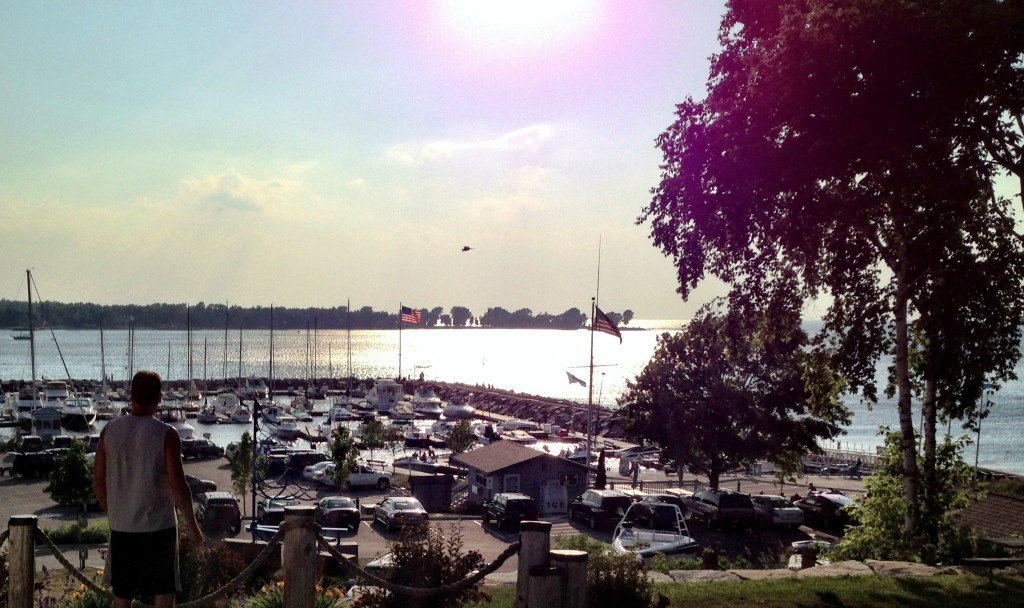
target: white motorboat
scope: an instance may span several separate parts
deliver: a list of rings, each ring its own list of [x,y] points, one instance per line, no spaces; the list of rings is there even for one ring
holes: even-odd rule
[[[523,430],[516,430],[512,431],[504,432],[500,434],[501,439],[517,443],[521,445],[533,445],[537,443],[537,438]]]
[[[295,417],[296,420],[300,422],[311,422],[313,419],[311,413],[303,409],[297,408],[293,408],[290,410],[290,414]]]
[[[211,406],[206,406],[201,408],[197,417],[197,422],[204,424],[217,424],[220,418],[217,413],[215,407]]]
[[[690,535],[682,513],[676,504],[644,501],[631,504],[614,530],[612,542],[613,548],[616,552],[634,554],[639,559],[652,557],[656,554],[676,555],[681,554],[689,554],[696,555],[700,545]]]
[[[443,409],[443,417],[450,419],[469,419],[475,417],[476,413],[476,408],[468,404],[462,404],[449,402]]]
[[[157,409],[157,418],[163,422],[170,423],[179,422],[185,420],[184,414],[176,400],[164,400]]]
[[[61,414],[61,424],[66,429],[76,431],[83,431],[87,430],[95,423],[97,415],[91,399],[87,397],[77,396],[65,399],[60,406]]]
[[[403,385],[390,379],[377,379],[366,397],[366,401],[375,409],[379,412],[386,412],[394,408],[401,399],[404,393]]]
[[[177,422],[171,424],[177,430],[181,440],[195,439],[196,428],[187,422],[181,421]]]
[[[490,423],[478,423],[471,426],[471,431],[477,441],[481,445],[487,445],[499,439],[499,434]]]
[[[266,423],[275,425],[280,424],[280,421],[283,416],[288,416],[279,407],[271,405],[272,406],[266,406],[261,408],[260,413],[261,419]],[[293,416],[292,419],[294,421]]]
[[[436,419],[440,417],[443,413],[444,409],[442,401],[436,394],[432,387],[422,387],[416,390],[412,400],[413,410],[418,416]]]
[[[45,402],[49,405],[55,405],[59,402],[72,398],[72,394],[66,382],[57,380],[46,381],[44,392]]]
[[[277,426],[272,431],[275,437],[282,440],[289,441],[296,439],[299,434],[299,430],[297,420],[292,416],[288,414],[279,414]]]
[[[362,414],[358,414],[354,413],[349,409],[340,403],[336,403],[330,412],[329,417],[332,421],[337,422],[357,420],[362,418]]]
[[[218,395],[214,402],[214,407],[217,413],[227,416],[230,416],[241,404],[239,397],[234,393],[229,392]]]
[[[410,448],[428,448],[431,446],[430,439],[430,433],[423,431],[411,426],[405,433],[404,442],[405,447]]]
[[[249,408],[243,405],[240,405],[231,413],[230,418],[232,422],[240,424],[248,424],[252,422],[252,413]]]
[[[326,402],[327,401],[314,401],[310,410],[310,414],[313,416],[325,416],[329,414],[331,410],[331,405]]]
[[[416,416],[411,404],[408,402],[402,401],[395,405],[393,409],[388,412],[389,416],[394,420],[404,420],[409,421],[413,420]]]

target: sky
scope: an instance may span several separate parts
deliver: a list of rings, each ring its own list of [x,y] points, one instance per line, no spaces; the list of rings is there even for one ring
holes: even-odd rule
[[[603,310],[633,309],[638,318],[686,318],[718,288],[701,288],[687,303],[677,294],[674,267],[651,243],[648,227],[634,224],[660,174],[655,138],[672,123],[675,103],[703,93],[723,6],[717,1],[452,0],[448,1],[340,2],[0,3],[0,298],[25,300],[25,269],[31,269],[43,300],[105,303],[228,302],[245,306],[370,306],[379,309],[465,305],[478,314],[493,306],[556,313],[575,307],[585,311],[598,289]]]

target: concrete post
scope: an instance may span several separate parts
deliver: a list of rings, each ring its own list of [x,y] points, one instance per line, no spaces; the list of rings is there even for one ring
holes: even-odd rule
[[[530,569],[535,566],[547,566],[550,549],[550,535],[552,524],[548,522],[536,521],[523,521],[520,525],[520,541],[521,545],[518,555],[517,590],[516,608],[523,608],[527,606],[530,582]]]
[[[529,573],[530,581],[526,607],[531,608],[563,608],[562,599],[562,571],[556,567],[545,565],[537,565],[530,568]]]
[[[563,574],[562,591],[562,608],[584,608],[587,604],[587,579],[588,555],[585,551],[567,550],[554,550],[549,553],[551,565],[561,570]]]
[[[8,608],[32,608],[33,602],[35,563],[34,557],[35,553],[34,533],[37,527],[37,517],[33,515],[15,515],[10,518],[8,526],[9,534],[8,542],[9,574]]]
[[[315,583],[318,555],[316,537],[313,529],[315,506],[290,506],[285,508],[285,523],[299,525],[297,527],[287,530],[283,540],[281,557],[284,574],[284,608],[312,608],[315,600]]]

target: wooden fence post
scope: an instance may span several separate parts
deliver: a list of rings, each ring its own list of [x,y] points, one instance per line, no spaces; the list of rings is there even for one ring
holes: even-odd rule
[[[529,576],[531,580],[528,591],[527,608],[564,608],[562,601],[562,573],[560,569],[552,566],[544,565],[535,565],[529,569]]]
[[[569,550],[552,550],[550,554],[551,565],[559,568],[563,574],[562,601],[562,608],[584,608],[587,604],[587,579],[588,555],[585,551]]]
[[[287,506],[285,510],[285,523],[298,525],[285,532],[282,547],[282,566],[284,570],[284,587],[283,598],[285,608],[312,608],[315,600],[315,581],[318,558],[316,535],[313,529],[315,506]]]
[[[9,574],[8,608],[32,608],[33,602],[35,563],[35,547],[34,534],[37,527],[37,517],[33,515],[17,515],[10,517],[8,526],[9,534],[8,542]]]
[[[547,565],[550,549],[550,535],[552,524],[548,522],[536,521],[523,521],[520,525],[520,547],[518,555],[517,590],[516,608],[523,608],[527,607],[530,583],[530,567]]]

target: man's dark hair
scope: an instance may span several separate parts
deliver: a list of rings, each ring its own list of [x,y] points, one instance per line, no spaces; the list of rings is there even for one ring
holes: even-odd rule
[[[134,375],[131,386],[131,400],[140,406],[148,408],[157,405],[161,399],[162,381],[160,375],[154,371],[144,370],[140,370]]]

